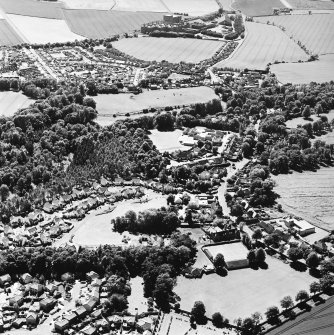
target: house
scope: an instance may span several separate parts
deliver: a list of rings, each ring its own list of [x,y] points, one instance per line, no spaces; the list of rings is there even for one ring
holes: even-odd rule
[[[70,325],[69,324],[68,320],[62,319],[63,320],[58,320],[54,323],[54,327],[57,332],[62,332],[67,329],[68,329]]]
[[[0,285],[2,286],[6,286],[4,285],[10,284],[11,280],[11,276],[8,274],[4,274],[6,275],[0,276]]]
[[[91,271],[87,273],[86,276],[87,280],[91,281],[95,279],[98,279],[99,277],[99,276],[96,272],[92,271]]]
[[[83,306],[86,310],[87,311],[89,312],[93,310],[92,309],[96,306],[97,302],[95,299],[90,299],[85,303],[84,302]]]
[[[79,317],[77,318],[82,318],[86,315],[87,311],[83,306],[79,306],[78,308],[74,310],[74,313],[77,313],[75,314]]]
[[[305,236],[310,234],[315,233],[315,226],[314,226],[305,220],[289,219],[283,221],[285,222],[285,223],[288,228],[292,228],[296,230],[300,236]]]
[[[133,316],[125,316],[123,319],[123,327],[127,328],[130,327],[134,327],[136,322],[135,317]]]
[[[14,320],[12,324],[13,327],[16,328],[21,328],[25,323],[26,325],[26,320],[23,318],[18,318]]]
[[[101,279],[96,278],[92,280],[91,285],[91,286],[95,287],[99,287],[103,284],[102,283]]]
[[[146,317],[139,320],[138,319],[137,326],[139,331],[143,332],[147,330],[151,331],[154,327],[154,322],[151,318],[147,317]]]
[[[51,284],[47,284],[45,287],[45,290],[50,294],[52,294],[58,289],[56,285],[52,283],[49,283]]]
[[[84,335],[93,335],[97,334],[97,329],[94,327],[89,325],[89,326],[81,330],[81,333]]]
[[[44,312],[48,312],[54,308],[57,303],[57,301],[55,299],[51,298],[47,298],[40,301],[40,307]]]
[[[63,273],[65,274],[61,275],[61,279],[62,281],[71,282],[73,281],[73,275],[71,273],[67,272],[68,273]]]
[[[52,204],[48,202],[46,202],[43,207],[44,212],[49,213],[47,214],[52,214],[54,212],[54,208]]]
[[[16,303],[18,306],[22,306],[22,305],[24,301],[24,299],[22,295],[15,295],[9,299],[9,304],[10,306],[14,306]]]
[[[62,317],[70,323],[68,324],[73,324],[76,320],[79,317],[74,313],[73,312],[67,315],[65,315]]]
[[[121,317],[117,315],[113,315],[107,318],[107,319],[110,324],[113,325],[118,328],[122,323],[123,321],[122,317]]]
[[[95,324],[98,329],[102,328],[102,330],[106,332],[110,330],[110,326],[107,320],[105,319],[100,319],[98,320],[97,320]]]
[[[26,316],[26,322],[27,326],[37,326],[38,322],[38,315],[36,313],[32,312],[28,312]]]
[[[21,278],[22,282],[25,284],[31,283],[33,278],[32,277],[29,273],[26,273],[22,275]]]
[[[30,293],[36,295],[40,295],[42,294],[44,290],[44,286],[42,284],[34,283],[30,285],[30,290],[29,288]]]

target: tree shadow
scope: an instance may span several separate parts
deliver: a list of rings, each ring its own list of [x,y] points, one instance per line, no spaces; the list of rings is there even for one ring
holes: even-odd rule
[[[305,272],[307,270],[307,266],[305,264],[298,262],[292,262],[290,265],[291,268],[299,272]]]
[[[263,270],[267,270],[269,267],[267,263],[265,262],[263,262],[259,264],[259,268],[261,268]]]
[[[309,274],[313,277],[319,279],[321,278],[321,273],[319,269],[314,269],[310,268],[309,270]]]

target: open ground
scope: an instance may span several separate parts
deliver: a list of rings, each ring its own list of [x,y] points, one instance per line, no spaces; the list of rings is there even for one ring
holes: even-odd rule
[[[163,2],[171,12],[176,13],[187,13],[192,16],[198,16],[208,14],[216,11],[220,8],[215,0],[162,0]]]
[[[286,295],[290,295],[294,298],[297,292],[302,289],[308,289],[309,286],[315,279],[306,272],[299,272],[293,269],[288,265],[279,260],[268,256],[266,260],[269,268],[265,270],[259,269],[260,270],[245,269],[230,271],[226,277],[221,277],[216,274],[205,275],[200,279],[188,279],[184,277],[179,277],[175,291],[181,298],[181,308],[190,311],[195,301],[200,300],[205,304],[207,312],[207,316],[211,316],[215,312],[219,311],[231,321],[239,317],[245,318],[257,311],[261,313],[265,312],[267,308],[273,305],[279,305],[281,299]]]
[[[234,8],[239,10],[244,14],[248,16],[255,16],[272,15],[273,13],[273,8],[283,8],[285,7],[280,0],[235,0],[232,5],[233,7]]]
[[[267,63],[272,63],[276,61],[280,62],[284,61],[289,62],[307,61],[308,55],[282,31],[278,27],[250,22],[246,22],[247,33],[244,41],[236,50],[229,59],[221,61],[214,66],[217,67],[244,68],[261,70],[266,68]]]
[[[106,10],[110,10],[115,4],[116,0],[93,0],[95,1],[89,0],[61,0],[61,2],[63,2],[65,7],[72,9],[91,9]]]
[[[166,90],[146,91],[138,95],[127,94],[109,95],[99,95],[93,98],[97,104],[97,110],[100,116],[112,116],[114,114],[121,114],[138,112],[144,109],[172,106],[180,106],[202,102],[207,102],[217,97],[212,89],[208,87],[202,86],[203,87],[186,88]]]
[[[7,92],[0,92],[0,115],[9,116],[13,116],[14,114],[18,109],[27,107],[35,101],[18,92],[13,92],[9,91]]]
[[[179,142],[179,139],[182,134],[182,131],[178,129],[173,130],[175,131],[165,132],[159,132],[158,130],[154,129],[155,130],[151,130],[151,134],[149,136],[152,141],[157,148],[160,152],[166,152],[164,151],[170,152],[178,150],[187,150],[190,148],[183,145]]]
[[[111,10],[131,11],[135,12],[136,11],[159,12],[169,12],[169,10],[162,0],[115,0],[115,4]]]
[[[209,254],[210,253],[214,260],[218,253],[223,255],[225,259],[226,262],[228,262],[241,259],[246,259],[247,257],[248,251],[244,244],[240,242],[236,242],[238,243],[232,243],[216,245],[205,247],[205,248]]]
[[[297,9],[320,9],[318,10],[325,9],[334,9],[334,4],[332,1],[314,0],[287,0],[291,7]]]
[[[292,37],[296,42],[300,41],[312,54],[323,54],[334,53],[334,14],[314,14],[312,15],[288,15],[265,17],[257,18],[256,20],[263,23],[269,21],[278,26],[284,27],[287,35]]]
[[[0,45],[3,46],[1,45],[11,46],[23,43],[23,41],[17,33],[13,29],[8,23],[5,19],[0,19]]]
[[[113,44],[114,47],[125,53],[142,60],[151,61],[160,61],[164,60],[173,63],[178,63],[182,61],[189,63],[197,63],[213,56],[218,49],[224,45],[224,42],[198,39],[176,38],[166,38],[147,37],[143,38],[122,39]]]

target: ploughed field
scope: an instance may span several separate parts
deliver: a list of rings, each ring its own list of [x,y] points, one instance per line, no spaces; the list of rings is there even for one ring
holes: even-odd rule
[[[236,69],[244,68],[261,70],[265,69],[268,63],[281,62],[283,61],[290,62],[306,61],[309,57],[306,53],[281,30],[277,27],[269,25],[251,22],[246,22],[245,26],[247,31],[245,39],[242,43],[229,58],[218,63],[214,66],[224,68],[222,67],[238,68]]]
[[[263,23],[269,22],[273,23],[277,26],[284,27],[286,34],[293,37],[296,42],[300,41],[312,54],[323,54],[334,53],[334,14],[314,14],[310,15],[286,15],[266,17],[257,18],[256,20]]]
[[[21,93],[17,92],[7,91],[9,92],[0,92],[0,115],[8,116],[13,116],[16,111],[21,108],[25,108],[27,107],[35,101],[31,99],[30,99]]]
[[[24,42],[22,39],[15,31],[6,20],[0,18],[0,46],[4,45],[9,46],[16,45]]]
[[[178,63],[182,61],[189,63],[197,63],[213,56],[218,49],[224,45],[224,42],[198,39],[176,38],[168,38],[147,37],[143,38],[138,38],[122,39],[114,43],[113,46],[119,50],[127,54],[146,61],[160,61],[164,60],[173,63]]]
[[[198,16],[208,14],[216,11],[220,8],[215,0],[163,0],[163,2],[172,13],[187,13],[192,16]]]

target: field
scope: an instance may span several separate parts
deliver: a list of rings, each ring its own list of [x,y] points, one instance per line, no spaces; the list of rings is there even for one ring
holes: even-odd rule
[[[175,106],[184,105],[201,102],[207,102],[217,97],[212,89],[208,87],[196,87],[192,88],[186,88],[169,90],[145,91],[138,95],[127,94],[109,95],[99,95],[93,98],[97,104],[97,110],[100,116],[112,116],[113,114],[126,113],[130,113],[141,111],[146,108],[157,107]]]
[[[4,11],[6,13],[11,14],[24,15],[38,17],[53,19],[63,19],[62,10],[62,4],[57,2],[58,3],[49,2],[45,1],[25,0],[0,0],[0,6]]]
[[[190,148],[186,146],[185,146],[180,143],[178,139],[182,136],[182,131],[178,129],[168,132],[159,132],[158,130],[154,129],[155,130],[151,130],[151,135],[149,135],[149,136],[153,143],[157,148],[160,152],[172,152],[178,150],[187,150]]]
[[[272,15],[273,13],[273,8],[285,8],[285,7],[280,0],[235,0],[232,5],[233,7],[234,8],[239,10],[244,14],[248,16],[255,16]]]
[[[279,201],[286,210],[302,217],[321,228],[328,230],[334,230],[334,216],[333,212],[334,194],[334,167],[325,168],[323,167],[316,172],[306,171],[302,173],[297,173],[275,176],[274,179],[277,184],[275,190],[280,196]],[[329,133],[332,137],[332,144],[334,138],[333,134]]]
[[[2,19],[0,19],[0,46],[4,45],[9,46],[16,45],[24,42],[23,41],[22,39],[21,39],[7,22],[6,20]]]
[[[31,43],[49,43],[62,42],[73,41],[77,40],[84,39],[83,37],[71,32],[69,28],[64,20],[50,19],[35,17],[7,14],[10,20],[26,39],[28,41]]]
[[[309,286],[315,279],[306,272],[299,272],[294,270],[288,265],[274,258],[268,256],[266,260],[269,268],[265,270],[261,269],[255,270],[249,269],[243,269],[235,271],[230,271],[226,277],[221,277],[216,274],[205,275],[200,279],[188,279],[184,277],[179,277],[174,291],[181,297],[181,308],[190,311],[195,301],[200,300],[205,304],[207,315],[210,316],[215,312],[219,311],[232,322],[239,317],[245,318],[257,311],[264,313],[268,307],[274,305],[278,306],[281,299],[286,295],[290,295],[294,298],[297,292],[302,289],[308,289]]]
[[[35,101],[31,99],[20,93],[14,92],[8,91],[10,92],[0,92],[0,115],[9,116],[13,116],[14,114],[18,109],[27,107]]]
[[[312,81],[320,83],[324,82],[328,82],[334,79],[333,71],[334,65],[334,55],[323,55],[325,56],[320,56],[319,61],[302,63],[295,63],[275,64],[271,66],[271,71],[276,74],[278,80],[283,83],[301,84],[308,83]]]
[[[293,62],[304,61],[308,60],[308,56],[303,50],[278,28],[273,26],[258,23],[246,22],[247,33],[245,39],[239,48],[237,48],[230,58],[215,65],[217,67],[245,68],[258,70],[265,69],[268,63],[278,61]]]
[[[163,13],[145,12],[131,12],[91,10],[74,10],[64,9],[63,11],[66,21],[73,32],[80,35],[85,36],[88,38],[106,38],[116,34],[122,34],[126,32],[130,32],[136,30],[140,30],[142,24],[163,19]]]
[[[140,59],[148,61],[160,61],[165,60],[172,63],[178,63],[182,61],[190,63],[196,63],[209,58],[215,54],[215,53],[223,44],[222,42],[207,40],[194,39],[176,38],[168,38],[147,37],[143,38],[123,39],[113,44],[114,47],[125,53]]]
[[[216,254],[221,253],[224,257],[226,262],[229,262],[234,260],[245,259],[247,258],[248,251],[246,247],[240,242],[241,243],[234,243],[217,245],[206,247],[205,248],[210,255],[211,253],[211,255],[213,259],[218,255]]]
[[[110,10],[114,5],[116,0],[65,0],[61,0],[65,5],[67,8],[74,9],[91,9],[106,10]]]
[[[111,9],[115,10],[126,11],[130,11],[134,12],[136,11],[157,12],[168,12],[169,10],[163,2],[162,0],[115,0],[115,6]]]
[[[163,0],[164,3],[171,12],[176,13],[187,13],[191,16],[198,16],[203,15],[217,11],[219,7],[215,0]]]
[[[318,54],[334,53],[334,14],[315,14],[311,15],[302,15],[266,17],[256,19],[261,22],[265,22],[269,21],[274,22],[276,26],[281,26],[285,27],[287,36],[293,36],[294,41],[299,41],[306,46],[307,49],[313,53]]]
[[[320,9],[318,10],[327,9],[334,9],[334,4],[332,1],[312,0],[287,0],[288,2],[292,7],[292,8],[299,9]]]

